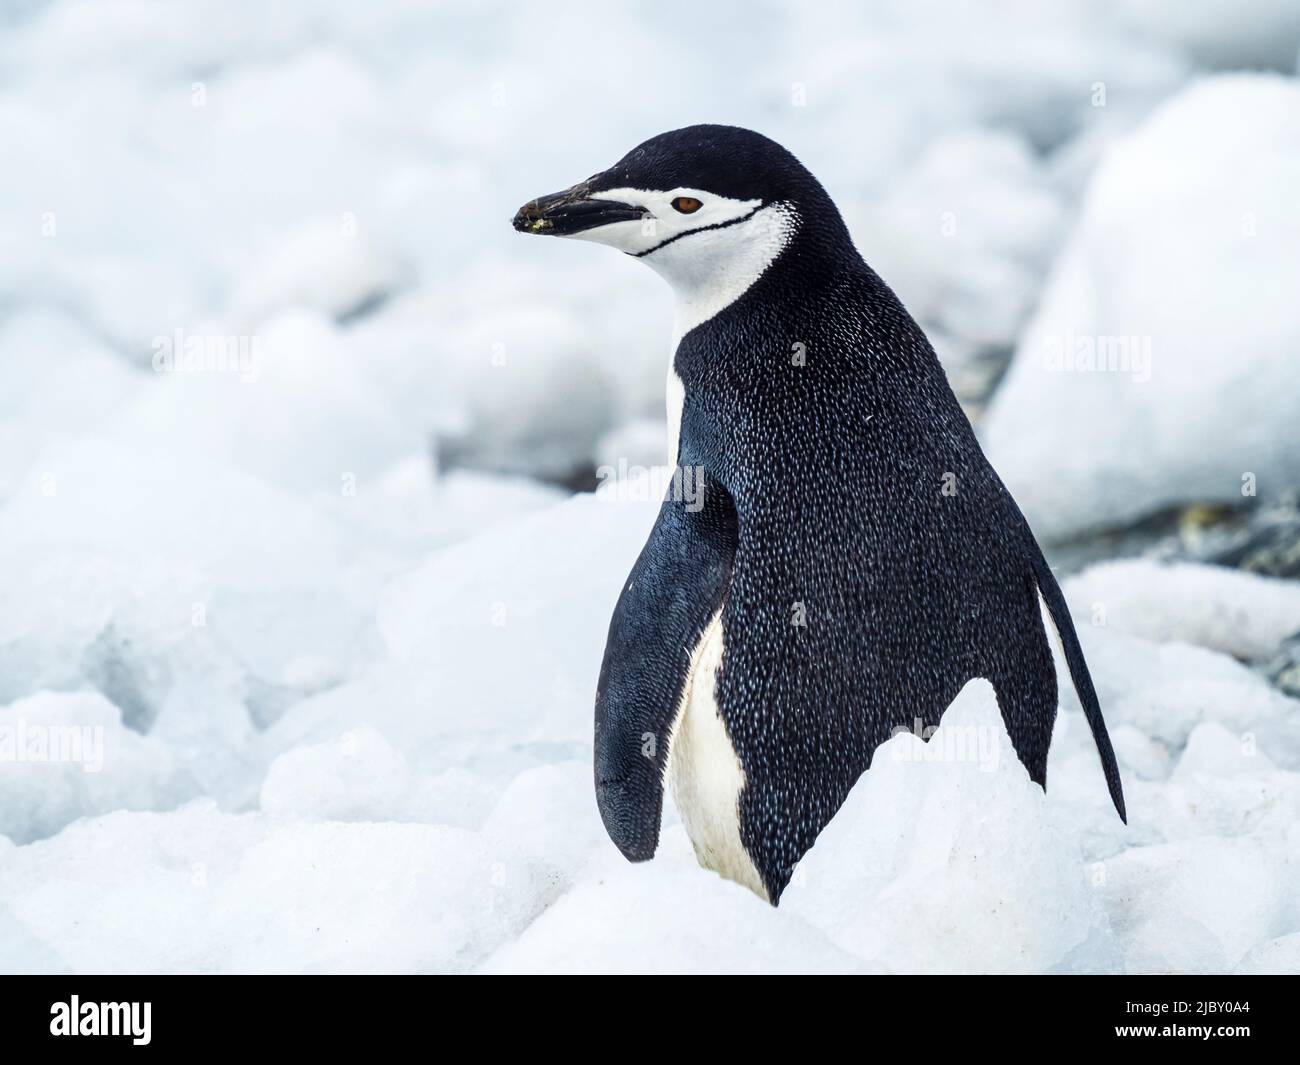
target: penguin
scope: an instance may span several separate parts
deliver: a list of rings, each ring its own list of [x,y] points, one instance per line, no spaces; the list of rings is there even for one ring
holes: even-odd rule
[[[1127,821],[1118,768],[1089,671],[1061,591],[1021,511],[988,462],[924,332],[859,253],[832,198],[791,152],[759,133],[723,125],[696,125],[652,137],[605,170],[569,188],[525,203],[512,220],[516,231],[603,243],[645,263],[669,282],[675,298],[675,326],[666,387],[673,484],[614,608],[594,703],[594,780],[598,809],[611,840],[631,862],[651,859],[658,844],[665,783],[669,784],[700,863],[777,904],[796,867],[885,741],[902,728],[928,737],[965,683],[979,677],[991,683],[1014,750],[1033,781],[1044,788],[1058,689],[1048,629],[1060,647],[1091,730],[1114,808]]]

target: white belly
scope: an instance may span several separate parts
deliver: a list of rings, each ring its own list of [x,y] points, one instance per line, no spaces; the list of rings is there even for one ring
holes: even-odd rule
[[[668,450],[667,458],[668,466],[672,468],[678,466],[680,431],[685,395],[684,384],[676,373],[670,360],[666,385],[666,403]]]
[[[766,900],[768,895],[753,861],[742,845],[739,828],[739,795],[745,783],[745,775],[717,708],[716,684],[723,653],[723,634],[720,609],[706,628],[692,657],[680,707],[670,738],[668,769],[675,802],[700,864],[747,887]]]

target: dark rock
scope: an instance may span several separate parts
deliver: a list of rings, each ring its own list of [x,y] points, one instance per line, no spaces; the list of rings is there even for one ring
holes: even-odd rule
[[[1300,631],[1284,640],[1277,653],[1264,668],[1265,675],[1284,693],[1295,698],[1300,698]]]

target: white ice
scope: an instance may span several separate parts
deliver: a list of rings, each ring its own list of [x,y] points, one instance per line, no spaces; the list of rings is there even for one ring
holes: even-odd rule
[[[760,127],[804,156],[840,205],[863,252],[921,319],[952,369],[1014,345],[1018,354],[986,425],[991,454],[1042,533],[1063,534],[1189,500],[1241,499],[1242,474],[1255,473],[1261,498],[1296,481],[1296,427],[1296,16],[1289,3],[1091,4],[904,5],[885,13],[835,6],[609,7],[574,54],[568,23],[469,5],[238,5],[59,0],[0,14],[0,140],[11,163],[0,171],[0,971],[22,972],[655,971],[1268,972],[1300,969],[1300,709],[1254,669],[1300,624],[1296,584],[1188,564],[1102,563],[1065,584],[1123,771],[1130,825],[1116,819],[1078,702],[1065,683],[1045,796],[1015,759],[985,684],[971,683],[930,741],[891,739],[803,863],[778,910],[698,867],[670,801],[657,859],[629,866],[604,835],[591,789],[591,707],[610,612],[659,506],[646,468],[663,459],[663,382],[672,311],[658,279],[600,247],[520,239],[507,223],[519,204],[604,168],[646,135],[714,119]],[[1149,333],[1152,379],[1040,372],[1033,358],[1045,334]],[[602,490],[570,499],[566,487],[599,467]],[[1214,75],[1243,64],[1282,73]]]

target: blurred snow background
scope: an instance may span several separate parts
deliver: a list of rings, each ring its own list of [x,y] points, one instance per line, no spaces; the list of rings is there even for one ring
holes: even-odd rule
[[[591,8],[382,0],[365,4],[19,0],[0,7],[0,864],[0,969],[19,971],[512,970],[1300,971],[1300,308],[1300,9],[1291,0],[697,5],[631,2]],[[935,761],[893,740],[800,868],[778,912],[697,867],[672,810],[656,862],[628,867],[603,836],[589,782],[591,704],[609,612],[657,509],[635,473],[605,497],[591,495],[598,466],[660,462],[669,297],[655,276],[590,245],[521,241],[507,223],[518,204],[598,171],[653,133],[704,120],[750,125],[789,145],[830,188],[865,254],[927,328],[993,459],[1061,567],[1124,773],[1131,825],[1115,820],[1077,704],[1067,691],[1045,799],[1001,742],[998,766]],[[943,725],[1001,734],[985,690],[973,684]],[[41,758],[28,745],[66,729],[103,741],[94,759]],[[232,353],[223,370],[166,361],[188,343]]]

